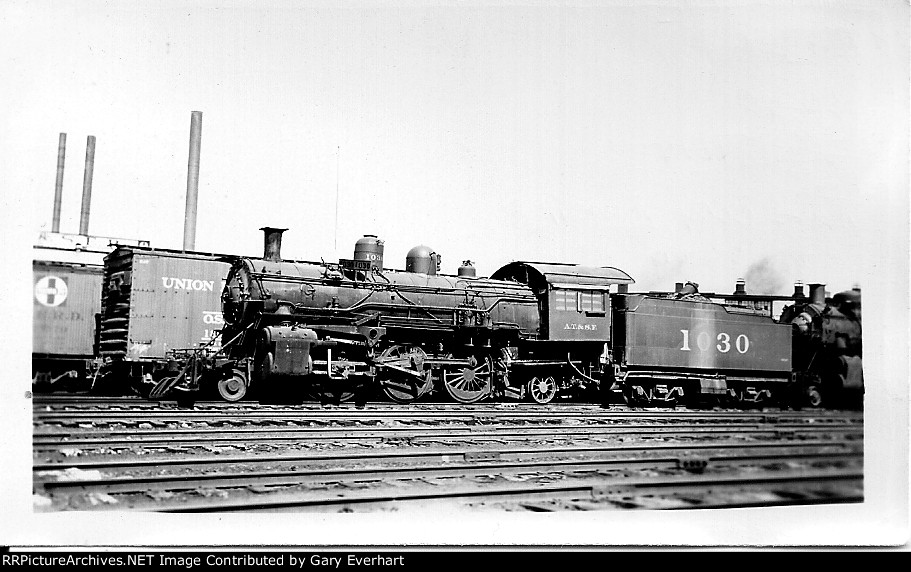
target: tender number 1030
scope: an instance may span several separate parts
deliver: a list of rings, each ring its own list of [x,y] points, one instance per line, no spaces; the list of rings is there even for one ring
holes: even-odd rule
[[[736,337],[732,347],[731,336],[727,333],[721,332],[716,335],[717,344],[714,346],[720,353],[728,353],[734,347],[740,354],[744,354],[748,352],[750,345],[749,339],[745,334],[741,334]],[[712,343],[711,336],[708,332],[702,331],[695,336],[698,349],[702,351],[708,351]],[[680,351],[691,351],[690,342],[690,331],[687,329],[680,329],[683,336],[683,343]]]

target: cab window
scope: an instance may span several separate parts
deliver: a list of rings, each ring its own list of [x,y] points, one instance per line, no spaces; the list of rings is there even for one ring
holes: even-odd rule
[[[596,313],[604,313],[604,301],[603,292],[591,291],[578,291],[557,289],[553,291],[554,297],[554,309],[558,311],[570,311]]]

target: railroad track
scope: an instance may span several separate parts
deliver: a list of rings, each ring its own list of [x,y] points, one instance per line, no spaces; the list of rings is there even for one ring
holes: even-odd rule
[[[363,408],[314,406],[277,407],[253,404],[173,409],[169,405],[84,399],[73,411],[73,401],[37,400],[34,410],[34,486],[38,510],[269,511],[383,511],[442,507],[503,510],[597,510],[619,508],[681,508],[858,502],[863,498],[863,416],[857,412],[699,411],[642,411],[562,404],[540,407],[490,405],[482,407],[435,404],[420,407],[379,404]]]
[[[784,434],[795,436],[798,429],[803,437],[814,434],[830,437],[836,435],[859,438],[863,435],[856,427],[803,427],[791,425],[783,427],[696,426],[664,427],[645,426],[611,427],[584,427],[559,425],[546,427],[494,428],[483,430],[469,427],[444,425],[424,428],[420,431],[390,428],[285,428],[281,430],[235,429],[116,431],[101,435],[94,433],[84,434],[37,433],[33,441],[34,451],[41,452],[78,448],[124,448],[140,446],[151,448],[188,446],[225,445],[254,443],[297,443],[303,441],[318,443],[375,441],[379,442],[396,440],[409,443],[451,441],[515,440],[530,441],[546,438],[571,439],[595,439],[613,437],[666,438],[694,438],[700,436],[736,435],[745,438],[778,437]]]
[[[275,462],[264,463],[187,463],[171,465],[163,474],[159,464],[138,475],[134,464],[102,469],[39,470],[37,486],[71,508],[177,511],[267,510],[310,507],[322,510],[352,510],[352,503],[362,510],[406,510],[434,498],[438,503],[514,503],[516,494],[548,501],[586,491],[605,508],[614,507],[619,500],[631,507],[630,493],[649,494],[653,505],[656,495],[684,496],[693,508],[717,501],[705,498],[713,486],[755,494],[758,485],[774,485],[763,497],[768,504],[792,504],[798,499],[833,499],[837,502],[853,502],[862,497],[862,451],[836,448],[765,449],[745,448],[731,451],[719,445],[695,457],[683,447],[648,452],[631,448],[621,454],[604,450],[581,455],[578,450],[488,451],[484,456],[471,451],[413,458],[401,454],[375,455],[366,463],[363,456],[286,460],[280,469]],[[743,494],[736,497],[741,506],[748,506]]]

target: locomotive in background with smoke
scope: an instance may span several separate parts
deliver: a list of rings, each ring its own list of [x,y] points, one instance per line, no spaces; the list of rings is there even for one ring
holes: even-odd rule
[[[742,304],[718,303],[691,283],[674,293],[628,293],[631,276],[616,268],[518,261],[507,264],[487,278],[478,278],[467,260],[455,276],[439,274],[439,256],[423,245],[409,251],[404,271],[384,268],[382,241],[370,234],[356,242],[353,259],[330,263],[281,260],[281,229],[266,228],[264,257],[227,257],[231,265],[222,295],[224,326],[217,355],[198,353],[159,374],[150,396],[160,398],[174,390],[197,391],[211,386],[224,400],[237,401],[254,392],[336,401],[367,396],[373,387],[399,403],[410,403],[436,391],[464,404],[501,396],[547,403],[559,396],[587,396],[604,401],[616,398],[630,404],[747,405],[771,403],[820,407],[862,390],[859,291],[840,293],[827,303],[822,285],[813,285],[810,296],[776,297],[791,302],[778,321],[769,315],[768,296],[724,295]]]

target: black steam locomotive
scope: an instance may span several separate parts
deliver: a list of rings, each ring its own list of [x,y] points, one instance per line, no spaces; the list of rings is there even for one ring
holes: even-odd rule
[[[861,297],[859,288],[839,293],[827,301],[823,285],[812,284],[809,297],[785,308],[780,321],[794,325],[795,383],[793,387],[798,394],[794,399],[813,407],[819,407],[825,402],[832,405],[849,406],[858,402],[863,394],[861,313]]]
[[[795,386],[809,387],[817,360],[798,353],[807,350],[796,334],[802,326],[779,322],[754,310],[717,304],[693,291],[667,295],[627,294],[626,287],[635,281],[621,269],[532,262],[511,262],[487,278],[477,278],[470,262],[463,263],[456,276],[438,275],[439,256],[423,245],[409,251],[404,272],[383,269],[383,242],[369,234],[356,243],[353,259],[341,259],[338,264],[285,261],[280,259],[281,229],[266,228],[264,258],[233,257],[222,296],[224,323],[220,356],[199,356],[157,384],[150,396],[161,397],[173,388],[195,391],[211,385],[225,401],[238,401],[251,391],[301,395],[324,401],[340,401],[367,395],[375,387],[395,402],[410,403],[432,392],[444,392],[457,402],[472,403],[491,397],[508,397],[548,403],[558,395],[589,395],[605,401],[616,398],[632,404],[719,402],[759,403],[795,397]],[[809,405],[821,405],[814,396]]]

